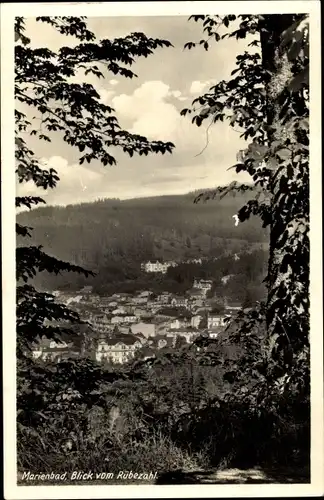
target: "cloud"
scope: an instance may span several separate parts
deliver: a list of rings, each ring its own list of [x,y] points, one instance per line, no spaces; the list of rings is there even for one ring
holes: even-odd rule
[[[169,85],[161,81],[147,81],[135,89],[132,94],[122,94],[113,98],[113,105],[119,117],[127,119],[130,125],[129,130],[134,133],[140,134],[145,136],[152,140],[172,141],[176,146],[176,152],[185,150],[187,154],[198,153],[204,145],[206,140],[205,135],[205,127],[203,126],[199,129],[191,124],[189,120],[180,115],[180,110],[170,100],[170,96],[179,95],[177,91],[171,90]]]
[[[216,82],[213,80],[207,80],[202,82],[200,81],[193,81],[191,84],[189,91],[192,94],[198,94],[202,92],[214,84]]]
[[[141,134],[146,136],[152,140],[164,140],[166,141],[174,139],[176,126],[179,118],[179,113],[176,107],[165,99],[171,96],[170,86],[161,81],[148,81],[139,86],[132,94],[128,95],[124,94],[117,96],[113,99],[113,105],[117,112],[121,115],[132,121],[131,132]]]
[[[114,79],[110,79],[112,80],[109,80],[110,85],[113,85],[114,86],[118,84],[119,83],[118,80]]]
[[[32,181],[19,185],[18,190],[20,195],[37,195],[46,199],[48,203],[53,203],[55,199],[55,204],[66,204],[71,203],[72,198],[74,203],[80,202],[92,194],[97,193],[102,181],[102,173],[90,168],[77,164],[69,164],[67,160],[60,156],[53,156],[49,158],[41,158],[40,162],[45,169],[52,168],[56,170],[60,179],[56,188],[44,190],[36,187]]]
[[[105,104],[110,104],[114,95],[115,95],[115,91],[111,90],[107,90],[103,88],[98,88],[96,89],[100,97],[102,103],[103,102]]]
[[[189,90],[191,94],[199,93],[205,88],[206,84],[206,82],[194,81],[193,81],[191,85],[190,90]]]

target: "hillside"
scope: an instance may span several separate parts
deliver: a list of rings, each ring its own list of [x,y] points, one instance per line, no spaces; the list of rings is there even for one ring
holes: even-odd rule
[[[200,256],[218,257],[225,254],[246,251],[266,245],[267,233],[261,226],[259,220],[255,218],[235,227],[232,217],[248,198],[242,195],[230,196],[206,203],[194,204],[195,192],[185,195],[142,198],[126,200],[110,199],[63,207],[46,206],[31,211],[19,213],[16,222],[33,227],[31,244],[43,245],[45,251],[57,257],[91,269],[98,273],[97,279],[117,282],[132,278],[132,273],[137,270],[141,261],[151,259],[178,260]],[[51,277],[42,273],[37,284],[47,288],[69,283],[78,286],[83,284],[84,278],[70,274],[66,277]]]

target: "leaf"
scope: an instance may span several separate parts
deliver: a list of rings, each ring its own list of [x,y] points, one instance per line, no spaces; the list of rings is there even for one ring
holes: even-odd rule
[[[301,70],[298,74],[291,79],[288,85],[288,90],[291,92],[297,92],[302,88],[309,85],[309,65],[306,66],[306,67]]]
[[[289,149],[285,148],[282,148],[276,152],[277,156],[279,156],[279,158],[283,160],[287,160],[291,158],[292,157],[292,153]]]

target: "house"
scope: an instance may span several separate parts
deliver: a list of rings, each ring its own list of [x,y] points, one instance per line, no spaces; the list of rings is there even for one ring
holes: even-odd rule
[[[156,324],[152,323],[140,322],[139,323],[135,323],[131,325],[130,329],[133,334],[136,335],[140,333],[146,338],[155,336],[156,330]]]
[[[159,304],[164,304],[162,305],[169,304],[170,300],[170,293],[166,292],[164,292],[158,296],[156,300]]]
[[[173,344],[175,344],[177,336],[178,337],[179,336],[183,337],[186,341],[188,343],[192,342],[194,339],[199,333],[198,331],[190,328],[186,328],[185,327],[175,330],[170,330],[166,333],[167,337],[174,339],[173,340]]]
[[[115,301],[109,301],[108,304],[109,307],[114,307],[114,308],[118,306],[118,303]]]
[[[171,330],[178,329],[188,325],[189,320],[186,318],[176,318],[171,322],[169,327],[170,327]]]
[[[134,315],[138,318],[136,319],[141,319],[142,317],[147,316],[148,313],[146,308],[142,307],[135,307],[133,311]]]
[[[218,336],[220,332],[219,329],[213,329],[209,331],[208,330],[208,334],[209,338],[214,339],[216,339]]]
[[[109,338],[103,338],[99,339],[95,354],[96,359],[99,363],[105,360],[112,363],[121,364],[126,362],[132,359],[136,351],[137,350],[142,348],[142,342],[133,335],[131,334],[123,334],[118,332]]]
[[[113,316],[112,315],[111,322],[113,324],[132,323],[133,323],[137,322],[137,318],[134,314],[130,313],[126,313],[122,314],[117,314]]]
[[[147,311],[149,311],[153,314],[154,314],[161,308],[161,304],[154,302],[149,302],[147,305]]]
[[[81,356],[81,347],[74,344],[74,342],[70,342],[49,340],[45,338],[41,338],[39,342],[35,343],[32,347],[32,357],[35,359],[40,359],[43,361],[59,362],[65,359],[73,357],[73,358]]]
[[[188,304],[188,299],[183,297],[173,297],[171,301],[171,305],[174,307],[184,307],[186,308]]]
[[[216,327],[224,326],[225,324],[225,315],[217,313],[209,312],[208,315],[207,322],[207,326],[208,330],[211,330],[215,328]]]
[[[235,314],[242,309],[242,305],[239,303],[233,303],[233,304],[225,306],[225,309],[228,314]]]
[[[92,314],[89,319],[89,321],[93,327],[93,328],[99,332],[103,332],[108,331],[111,329],[112,325],[111,318],[112,320],[112,315],[106,314]]]
[[[132,299],[132,303],[135,305],[137,305],[146,304],[148,301],[148,297],[146,296],[137,296]]]
[[[135,323],[137,322],[137,318],[136,315],[130,312],[127,312],[124,317],[125,323]]]
[[[187,264],[202,264],[203,260],[200,258],[191,258],[193,259],[188,259],[184,262]]]
[[[227,284],[230,279],[234,276],[233,274],[230,274],[223,276],[221,279],[222,284],[225,285]]]
[[[198,279],[195,278],[194,281],[193,288],[195,288],[202,291],[206,296],[207,292],[211,290],[213,284],[212,280]]]
[[[195,329],[198,329],[202,319],[202,315],[198,314],[194,314],[196,315],[193,315],[190,322],[190,326]]]
[[[117,308],[112,310],[112,314],[114,315],[118,315],[122,314],[122,315],[126,313],[126,311],[125,307],[121,306],[117,307]]]
[[[153,262],[149,261],[141,264],[141,269],[147,273],[160,273],[164,274],[166,273],[168,268],[170,267],[174,267],[177,265],[174,261],[168,262],[161,262],[157,260],[157,261]]]
[[[138,296],[138,297],[145,298],[149,298],[153,293],[152,291],[142,291]]]

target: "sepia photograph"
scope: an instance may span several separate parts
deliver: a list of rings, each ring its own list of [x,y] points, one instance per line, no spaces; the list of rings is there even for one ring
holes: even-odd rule
[[[320,46],[318,2],[172,2],[143,2],[87,4],[83,2],[2,5],[2,119],[2,160],[3,284],[5,395],[5,458],[7,498],[87,498],[119,497],[119,487],[132,487],[124,497],[175,496],[239,496],[245,491],[262,496],[263,486],[285,495],[293,488],[296,496],[323,489],[323,473],[314,470],[323,465],[322,339],[321,217]]]

